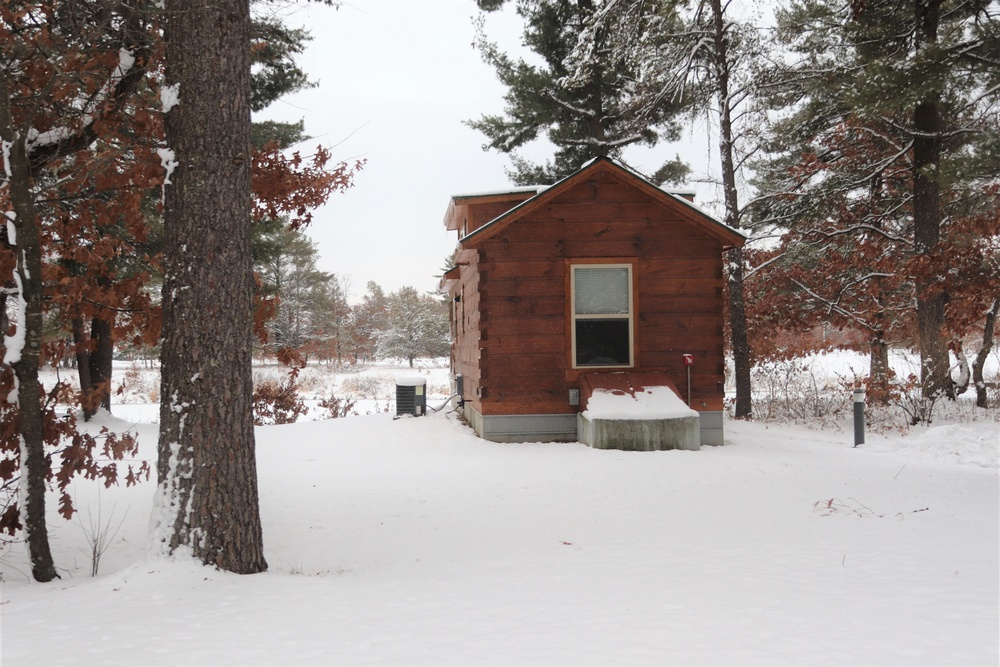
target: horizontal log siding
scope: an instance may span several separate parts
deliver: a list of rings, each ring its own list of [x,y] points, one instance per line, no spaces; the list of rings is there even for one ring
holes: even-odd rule
[[[467,233],[471,233],[497,217],[505,213],[518,204],[520,200],[511,200],[509,201],[488,203],[469,207]]]
[[[453,373],[463,376],[463,398],[472,404],[481,412],[481,402],[477,392],[481,382],[480,351],[480,329],[481,325],[478,262],[476,251],[463,251],[466,264],[460,267],[460,277],[458,283],[450,293],[453,303],[456,296],[462,298],[456,307],[455,338],[452,344]]]
[[[638,190],[605,177],[601,181],[582,184],[562,194],[550,204],[528,214],[478,245],[478,288],[483,301],[479,305],[479,375],[486,394],[478,409],[483,415],[522,414],[571,414],[578,409],[568,404],[568,389],[577,387],[581,370],[571,369],[567,328],[566,260],[582,259],[637,260],[634,277],[637,283],[636,348],[637,371],[666,371],[686,398],[687,376],[681,355],[687,353],[696,356],[692,374],[692,406],[700,410],[722,410],[723,375],[722,321],[723,291],[721,242],[675,213],[655,203]]]

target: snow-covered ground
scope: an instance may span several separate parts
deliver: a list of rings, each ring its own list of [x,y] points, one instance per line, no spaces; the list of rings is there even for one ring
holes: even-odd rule
[[[0,557],[2,665],[588,665],[994,665],[998,664],[999,426],[994,419],[937,424],[903,433],[869,434],[866,445],[854,449],[850,428],[818,430],[795,425],[726,422],[726,445],[694,452],[627,452],[594,450],[580,444],[496,444],[479,440],[450,413],[395,420],[385,413],[257,429],[262,519],[270,572],[249,577],[220,573],[183,560],[149,559],[145,543],[154,484],[106,489],[80,479],[74,486],[80,514],[71,523],[51,514],[52,547],[63,579],[46,585],[31,582],[23,545],[10,545]],[[91,578],[88,539],[94,525],[120,528],[101,559],[99,576]],[[139,423],[142,456],[155,459],[156,425]],[[135,422],[104,416],[103,423],[123,429]],[[436,369],[425,369],[429,388],[441,380]]]

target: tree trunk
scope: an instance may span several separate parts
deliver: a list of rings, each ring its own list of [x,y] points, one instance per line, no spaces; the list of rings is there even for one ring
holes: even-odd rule
[[[16,218],[13,222],[16,233],[15,243],[17,259],[15,274],[22,304],[17,325],[23,336],[23,345],[19,351],[7,350],[4,360],[12,365],[17,379],[17,403],[20,420],[20,433],[22,452],[20,481],[24,503],[21,509],[34,579],[44,583],[57,577],[48,539],[45,517],[45,504],[47,464],[43,440],[43,419],[38,369],[42,345],[43,310],[42,301],[42,260],[40,232],[34,206],[34,197],[24,134],[14,129],[6,78],[0,75],[0,134],[5,142],[11,142],[6,148],[9,170],[9,194]]]
[[[7,293],[0,288],[0,336],[6,335],[9,323],[6,311],[7,305]]]
[[[744,305],[743,282],[744,262],[741,248],[735,248],[729,251],[728,272],[729,311],[731,338],[734,360],[734,376],[736,388],[736,399],[734,409],[734,417],[741,419],[752,419],[751,376],[751,357],[746,325],[746,318]]]
[[[166,190],[165,236],[166,246],[163,298],[162,393],[158,470],[157,515],[152,541],[164,552],[190,548],[192,555],[207,564],[238,573],[254,573],[266,570],[259,513],[252,407],[252,331],[253,285],[250,242],[250,207],[249,9],[247,0],[167,0],[167,81],[180,87],[180,103],[166,115],[167,144],[175,153],[178,165]]]
[[[983,372],[985,363],[992,348],[997,317],[1000,312],[1000,297],[996,297],[986,315],[982,343],[973,362],[972,369],[972,377],[976,390],[976,407],[983,408],[988,408],[987,386],[984,379]]]
[[[90,371],[90,361],[89,340],[84,332],[84,325],[82,317],[76,315],[72,320],[72,329],[79,382],[81,391],[81,398],[84,420],[88,421],[94,416],[99,402],[93,395],[93,383]]]
[[[730,64],[728,50],[728,37],[722,0],[711,0],[713,31],[713,51],[717,101],[720,113],[719,126],[720,133],[719,140],[722,182],[725,208],[725,223],[733,229],[739,229],[740,218],[734,156],[734,140],[732,122],[732,112],[733,102],[730,89]],[[746,326],[744,291],[744,275],[745,265],[742,248],[735,248],[729,251],[728,271],[729,311],[731,342],[733,348],[736,395],[734,414],[735,418],[748,419],[752,417],[751,354]]]
[[[73,317],[72,324],[79,380],[81,389],[84,419],[88,421],[93,417],[99,407],[111,412],[111,382],[113,366],[113,322],[98,318],[94,318],[91,323],[91,332],[89,338],[84,334],[84,324],[81,317]]]
[[[919,256],[933,257],[940,240],[942,215],[940,196],[939,170],[941,158],[941,142],[940,91],[931,86],[930,90],[914,108],[913,167],[913,205],[915,250]],[[946,394],[954,396],[950,376],[948,351],[943,336],[946,295],[941,289],[937,276],[926,272],[916,278],[916,302],[921,364],[921,383],[923,398],[934,398]],[[915,18],[917,25],[917,51],[924,50],[937,41],[940,0],[915,0]]]
[[[871,401],[883,405],[887,405],[889,401],[889,362],[888,357],[889,345],[884,339],[881,332],[875,332],[870,341],[870,366],[868,388],[868,396]]]
[[[111,386],[113,363],[113,315],[109,315],[112,319],[93,318],[91,325],[91,340],[96,342],[95,348],[89,352],[90,373],[92,385],[100,394],[97,398],[100,407],[110,412],[111,408]]]

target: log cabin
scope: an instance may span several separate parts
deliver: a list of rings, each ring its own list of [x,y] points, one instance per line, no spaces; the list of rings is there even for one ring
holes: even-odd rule
[[[627,449],[696,449],[702,444],[723,445],[724,354],[723,347],[723,252],[746,242],[744,236],[705,212],[683,196],[665,191],[614,160],[598,157],[573,174],[548,187],[517,187],[497,192],[453,196],[448,206],[444,225],[459,236],[453,267],[443,275],[441,285],[451,299],[451,371],[461,411],[480,437],[499,442],[581,441],[596,447]],[[681,414],[635,416],[617,436],[603,435],[588,405],[597,392],[635,400],[668,386],[672,400],[682,403]],[[695,431],[679,438],[669,429],[648,428],[652,421],[692,415]]]

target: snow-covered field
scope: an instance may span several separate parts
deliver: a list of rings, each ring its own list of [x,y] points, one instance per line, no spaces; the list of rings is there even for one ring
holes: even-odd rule
[[[630,453],[596,450],[577,444],[496,444],[479,440],[450,413],[399,419],[362,411],[362,416],[257,429],[262,514],[269,573],[251,576],[224,574],[184,561],[147,558],[146,536],[153,486],[103,489],[81,479],[74,487],[80,513],[71,523],[51,514],[52,546],[63,579],[44,585],[30,582],[23,545],[10,545],[0,557],[2,665],[588,665],[998,665],[999,426],[993,418],[870,435],[865,446],[854,449],[850,428],[811,430],[805,426],[727,422],[726,446],[692,451]],[[117,529],[93,579],[87,538],[105,526]],[[138,423],[143,457],[155,458],[156,425]],[[447,373],[425,368],[429,388],[442,383]],[[122,429],[135,422],[104,416],[103,423]]]

